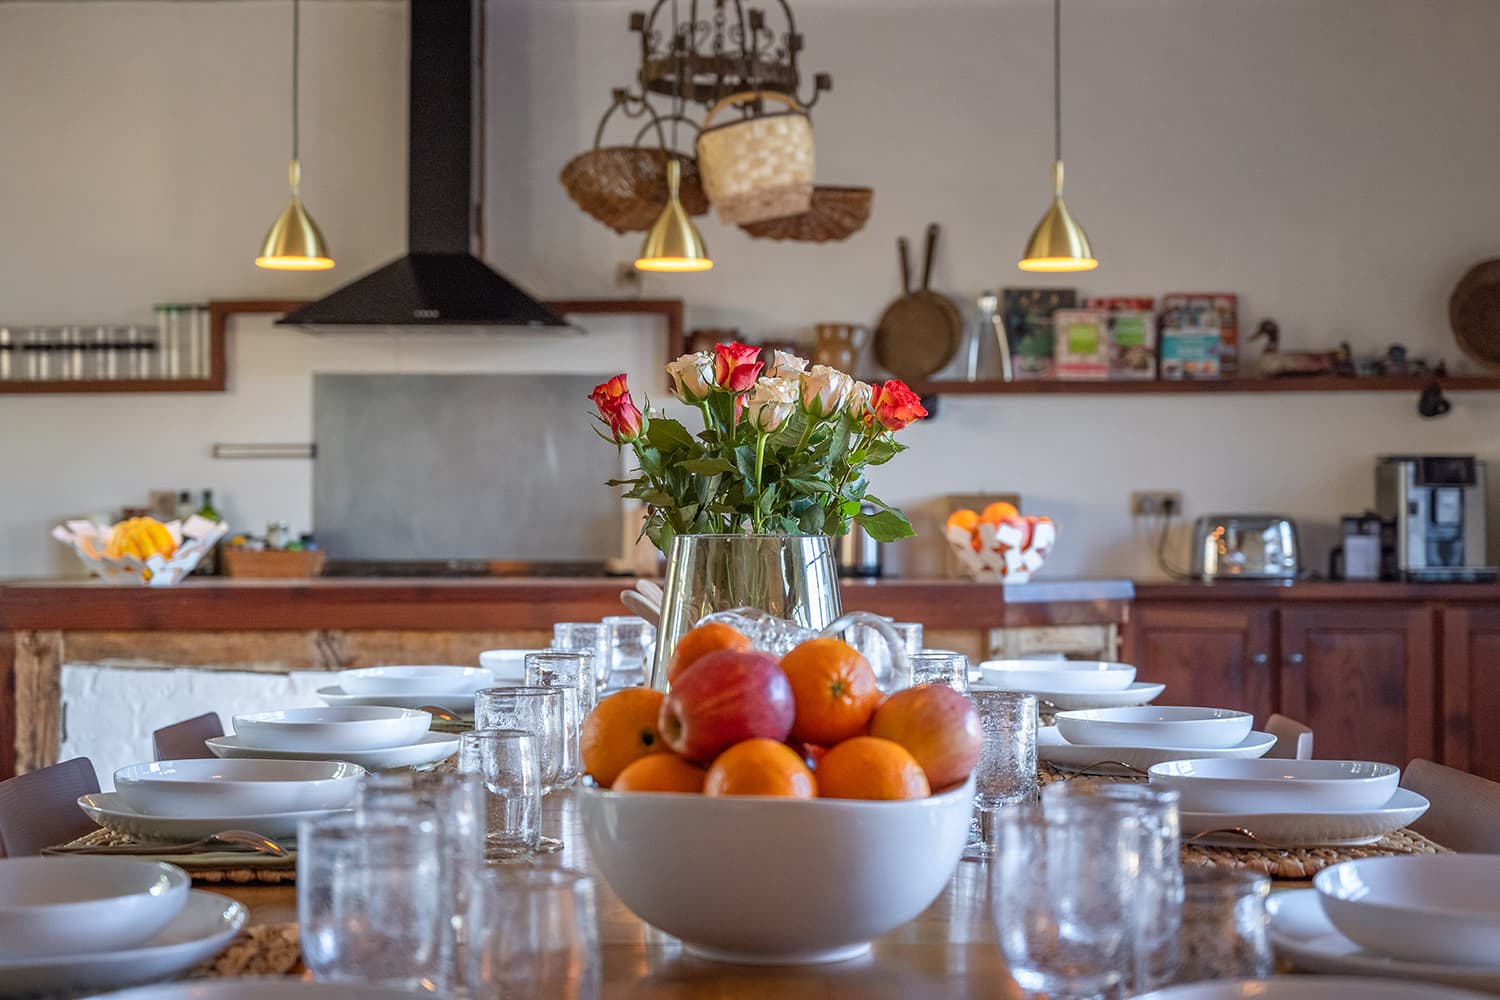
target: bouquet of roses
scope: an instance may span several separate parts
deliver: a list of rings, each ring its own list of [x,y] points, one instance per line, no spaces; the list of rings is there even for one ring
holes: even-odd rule
[[[906,447],[894,441],[894,433],[927,414],[916,394],[898,379],[871,386],[833,368],[777,350],[769,369],[758,360],[759,348],[733,343],[717,345],[713,351],[685,355],[666,365],[673,396],[700,411],[705,428],[694,436],[681,422],[663,417],[651,418],[633,402],[624,373],[598,386],[590,396],[607,431],[600,436],[634,452],[638,468],[635,478],[609,481],[648,506],[645,534],[664,553],[676,534],[764,533],[842,536],[856,520],[877,540],[890,541],[914,534],[905,515],[868,492],[864,468],[887,462]]]

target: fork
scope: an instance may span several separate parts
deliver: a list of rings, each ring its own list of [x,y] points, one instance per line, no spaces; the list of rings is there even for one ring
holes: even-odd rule
[[[240,830],[227,830],[187,843],[151,844],[130,844],[50,848],[49,853],[71,853],[97,855],[176,855],[193,853],[203,848],[216,847],[237,848],[251,853],[266,854],[276,857],[289,857],[289,852],[274,840],[250,831]]]

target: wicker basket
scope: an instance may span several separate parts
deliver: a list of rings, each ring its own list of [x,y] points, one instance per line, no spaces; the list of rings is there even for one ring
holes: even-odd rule
[[[226,576],[245,578],[280,578],[291,579],[316,577],[321,575],[326,559],[326,553],[320,550],[255,550],[229,547],[221,551]]]
[[[561,182],[571,198],[582,210],[618,233],[647,231],[651,227],[667,203],[666,165],[670,156],[664,149],[643,147],[600,147],[581,153],[566,164],[560,175]],[[679,156],[682,164],[680,199],[686,211],[693,216],[704,215],[709,208],[694,159]]]
[[[751,238],[819,243],[844,240],[863,228],[872,213],[873,189],[863,187],[837,187],[818,185],[813,190],[810,208],[801,214],[740,225]]]
[[[773,91],[734,94],[716,103],[705,116],[697,144],[705,191],[720,220],[727,224],[746,224],[805,213],[811,205],[815,164],[813,136],[809,119],[792,97]],[[713,126],[714,117],[727,107],[757,99],[785,102],[788,111],[755,116]]]

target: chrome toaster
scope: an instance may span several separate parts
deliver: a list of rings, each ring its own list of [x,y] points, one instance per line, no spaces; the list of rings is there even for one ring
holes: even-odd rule
[[[1195,521],[1193,539],[1192,576],[1202,580],[1241,579],[1291,580],[1297,577],[1300,569],[1298,536],[1294,522],[1288,518],[1268,515],[1220,514],[1200,517]]]

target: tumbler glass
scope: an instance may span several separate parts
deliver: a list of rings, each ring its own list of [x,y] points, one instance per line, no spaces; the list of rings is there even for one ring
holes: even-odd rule
[[[1038,718],[1037,699],[1031,694],[984,690],[971,692],[969,696],[979,714],[983,735],[981,755],[974,772],[976,785],[975,804],[969,844],[965,848],[964,857],[973,860],[989,859],[996,847],[995,815],[1001,808],[1033,801],[1037,794],[1038,781],[1036,747]]]
[[[910,658],[922,649],[922,625],[918,623],[891,621],[891,626],[900,638],[908,660],[908,667],[903,676],[897,677],[887,640],[876,628],[867,624],[857,623],[850,626],[845,635],[846,641],[865,656],[875,673],[879,687],[884,691],[889,692],[910,686]]]
[[[1267,917],[1265,901],[1269,893],[1270,881],[1266,876],[1246,871],[1217,868],[1193,868],[1184,872],[1179,965],[1173,983],[1186,983],[1213,979],[1269,976],[1273,970],[1273,960],[1267,937]]]
[[[517,867],[483,871],[473,878],[469,912],[474,935],[469,955],[467,985],[472,996],[548,1000],[565,997],[591,1000],[599,995],[599,946],[592,879],[570,869]]]
[[[490,861],[526,860],[537,852],[540,838],[541,778],[535,737],[521,729],[471,730],[460,734],[458,769],[461,773],[479,775],[485,794],[485,858]]]
[[[593,709],[598,691],[594,683],[595,671],[593,654],[585,651],[559,651],[551,650],[527,654],[525,658],[525,685],[531,686],[558,687],[567,692],[566,724],[567,742],[563,770],[570,785],[580,771],[579,733],[582,722]]]
[[[567,692],[559,687],[518,686],[485,689],[476,693],[475,729],[515,729],[531,733],[536,739],[543,796],[573,783],[577,777],[577,770],[568,771]],[[538,850],[543,853],[557,852],[564,845],[561,839],[542,835]]]
[[[597,688],[601,690],[608,682],[609,652],[604,622],[564,622],[554,624],[551,649],[559,651],[581,651],[592,652],[595,656],[596,679]]]
[[[927,684],[941,684],[965,694],[969,693],[969,662],[966,655],[950,650],[925,649],[912,654],[909,660],[912,686]]]
[[[656,635],[656,627],[639,616],[610,616],[603,619],[603,653],[605,657],[602,682],[602,688],[615,688],[644,685],[654,654]]]
[[[1131,963],[1135,922],[1135,878],[1140,861],[1139,821],[1131,810],[1117,807],[1098,809],[1082,823],[1077,817],[1052,815],[1041,807],[1028,805],[1002,810],[996,816],[997,848],[988,866],[992,879],[995,922],[1001,949],[1013,978],[1025,991],[1046,993],[1053,1000],[1090,997],[1118,990]]]
[[[374,984],[416,990],[443,992],[450,986],[444,977],[445,934],[449,901],[443,880],[439,829],[436,820],[407,813],[387,819],[355,813],[341,813],[298,824],[297,893],[301,948],[305,963],[318,981]]]

